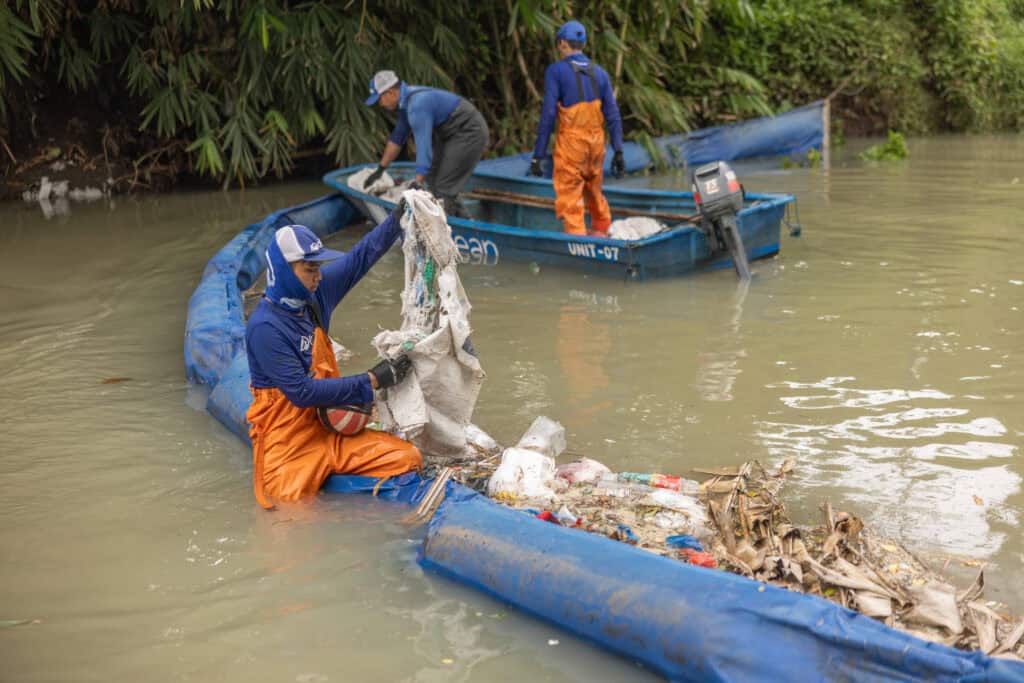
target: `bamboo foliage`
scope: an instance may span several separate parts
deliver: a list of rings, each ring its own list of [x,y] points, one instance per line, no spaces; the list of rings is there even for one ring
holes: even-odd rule
[[[555,57],[554,34],[561,23],[575,16],[591,26],[593,58],[609,67],[618,63],[618,91],[627,129],[648,135],[691,128],[698,120],[694,99],[681,95],[676,66],[698,42],[708,12],[704,4],[668,0],[582,3],[568,0],[507,0],[490,4],[459,0],[431,7],[411,0],[371,0],[347,2],[267,0],[105,0],[88,9],[73,0],[64,6],[54,0],[19,0],[12,9],[0,8],[0,35],[12,36],[0,53],[0,85],[52,71],[66,88],[77,93],[100,87],[124,98],[140,132],[150,134],[164,144],[180,142],[193,171],[240,184],[270,174],[280,176],[290,171],[294,154],[304,147],[323,145],[339,164],[374,159],[393,120],[362,104],[370,76],[380,68],[393,68],[405,81],[450,88],[472,99],[485,114],[494,132],[493,150],[502,154],[531,146],[538,121],[544,70]],[[756,108],[768,109],[762,91],[749,87]],[[703,80],[716,80],[712,72],[701,75]]]
[[[935,11],[917,18],[902,0],[874,0],[861,8],[831,0],[798,0],[799,12],[784,0],[466,0],[431,3],[409,0],[6,0],[0,7],[0,138],[34,118],[39,95],[78,94],[77,102],[107,102],[108,115],[133,128],[142,154],[157,148],[176,151],[181,167],[231,184],[290,172],[296,153],[324,148],[340,164],[375,160],[393,119],[363,105],[370,76],[381,68],[393,68],[406,82],[444,87],[469,97],[485,115],[492,130],[491,153],[504,154],[530,148],[536,133],[545,68],[556,58],[554,35],[561,23],[573,17],[588,26],[587,54],[612,74],[628,137],[635,140],[770,112],[822,96],[868,60],[875,70],[864,69],[855,84],[883,83],[874,102],[857,106],[892,109],[901,92],[893,78],[933,79],[936,96],[955,105],[946,120],[951,125],[1021,124],[1023,44],[988,35],[986,17],[997,17],[1006,35],[1020,22],[1017,0],[927,0]],[[894,38],[900,30],[877,31],[889,14],[898,18],[895,27],[930,21],[935,31],[919,35],[927,61]],[[954,30],[960,6],[970,6],[974,29]],[[991,92],[999,95],[994,115],[982,111]],[[970,53],[943,51],[945,45],[982,47]],[[956,76],[964,69],[986,76],[964,82]],[[812,12],[820,24],[806,28],[803,15]],[[874,50],[888,50],[874,60],[864,58]]]

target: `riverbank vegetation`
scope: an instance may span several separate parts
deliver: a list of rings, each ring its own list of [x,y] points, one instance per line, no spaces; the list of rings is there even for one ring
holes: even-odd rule
[[[545,66],[554,58],[553,34],[562,21],[574,16],[590,28],[589,54],[612,74],[628,137],[635,139],[763,115],[832,95],[834,121],[846,135],[886,132],[986,131],[1024,128],[1024,0],[675,0],[510,0],[421,3],[414,0],[306,1],[269,0],[12,0],[0,5],[0,163],[8,194],[20,192],[55,156],[93,170],[119,189],[160,186],[188,176],[239,185],[292,172],[297,161],[326,158],[326,163],[343,164],[375,160],[391,120],[362,104],[372,72],[393,67],[405,81],[446,87],[470,98],[489,119],[493,155],[530,149],[536,131]]]

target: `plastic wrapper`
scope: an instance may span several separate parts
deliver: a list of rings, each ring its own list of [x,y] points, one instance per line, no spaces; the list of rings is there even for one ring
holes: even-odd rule
[[[555,460],[534,450],[516,447],[507,449],[503,452],[501,463],[488,482],[487,491],[490,497],[503,496],[550,499],[555,496],[555,492],[549,485],[555,478]]]
[[[611,473],[610,469],[598,461],[587,458],[582,458],[576,461],[559,465],[556,469],[556,477],[563,479],[570,484],[587,483],[592,483]]]
[[[559,423],[544,416],[538,416],[518,443],[517,448],[534,450],[551,458],[556,458],[565,450],[566,444],[564,427]]]

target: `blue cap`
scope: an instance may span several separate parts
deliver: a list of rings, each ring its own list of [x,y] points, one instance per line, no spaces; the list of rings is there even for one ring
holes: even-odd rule
[[[561,39],[573,41],[586,42],[586,29],[579,21],[571,20],[562,25],[556,34],[556,39]]]
[[[372,106],[376,104],[381,94],[382,93],[399,84],[400,81],[395,72],[388,70],[378,71],[369,81],[369,89],[370,95],[365,102],[365,106]]]
[[[334,260],[342,257],[343,253],[335,250],[324,248],[321,239],[307,227],[302,225],[289,225],[278,229],[275,234],[275,240],[282,254],[287,262],[304,261],[312,261],[316,262]]]

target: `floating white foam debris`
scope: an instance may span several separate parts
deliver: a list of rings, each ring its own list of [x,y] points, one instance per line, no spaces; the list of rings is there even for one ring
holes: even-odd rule
[[[42,201],[49,198],[52,190],[52,185],[47,176],[43,176],[40,181],[40,186],[37,195],[37,200]]]
[[[76,201],[94,201],[103,197],[104,193],[101,189],[94,187],[88,187],[84,188],[73,188],[68,194],[69,198]]]
[[[43,199],[39,201],[39,205],[46,219],[52,218],[55,216],[70,215],[70,209],[68,201],[66,197],[55,198],[52,202],[48,199]]]

